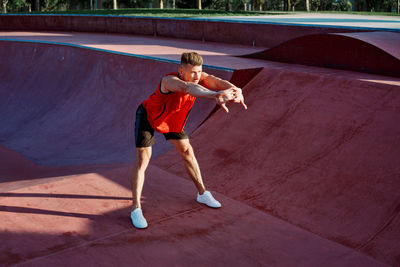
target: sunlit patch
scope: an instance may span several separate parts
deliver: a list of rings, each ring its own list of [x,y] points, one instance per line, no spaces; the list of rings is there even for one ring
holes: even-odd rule
[[[38,185],[0,194],[0,214],[1,218],[0,231],[6,232],[60,234],[67,232],[72,232],[80,234],[89,234],[91,231],[91,226],[94,221],[102,219],[105,214],[109,214],[117,210],[128,209],[131,204],[131,191],[125,187],[103,176],[96,173],[89,173],[50,183]]]
[[[35,36],[46,37],[70,37],[74,34],[55,32],[35,32],[34,34]],[[22,37],[26,38],[27,37],[32,36],[32,32],[0,32],[0,36],[3,37]]]
[[[384,77],[386,78],[381,80],[373,79],[358,79],[361,81],[372,82],[382,84],[387,84],[400,86],[400,80],[398,79],[391,79],[388,77]]]

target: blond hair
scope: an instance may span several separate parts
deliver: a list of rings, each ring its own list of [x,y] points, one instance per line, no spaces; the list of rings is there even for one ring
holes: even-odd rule
[[[181,56],[181,65],[184,65],[189,64],[195,66],[200,66],[203,64],[203,60],[200,54],[199,54],[195,52],[183,52]]]

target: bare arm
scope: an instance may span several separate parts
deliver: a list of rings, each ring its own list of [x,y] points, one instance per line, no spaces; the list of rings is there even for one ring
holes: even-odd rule
[[[206,73],[204,72],[202,72],[201,81],[209,88],[211,88],[215,90],[223,90],[233,88],[237,88],[237,87],[228,81]]]
[[[218,105],[219,105],[227,112],[229,112],[225,104],[229,101],[234,99],[234,90],[230,89],[224,90],[218,92],[210,90],[198,84],[190,82],[186,82],[174,76],[167,76],[162,79],[161,88],[162,92],[166,93],[171,92],[179,92],[186,93],[192,96],[202,98],[215,99]]]
[[[248,108],[244,102],[244,99],[241,88],[239,88],[234,85],[228,81],[206,73],[202,71],[201,81],[209,88],[211,88],[217,90],[222,90],[233,89],[234,91],[234,97],[233,101],[236,103],[240,103],[246,110]]]

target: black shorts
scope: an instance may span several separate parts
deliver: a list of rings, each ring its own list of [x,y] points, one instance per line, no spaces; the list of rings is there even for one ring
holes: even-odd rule
[[[149,147],[155,144],[154,134],[154,130],[148,121],[147,117],[147,113],[145,109],[141,103],[138,108],[136,112],[135,133],[135,141],[136,147]],[[188,136],[184,128],[181,133],[176,133],[172,132],[163,134],[166,140],[170,140],[171,139],[175,140],[188,139]]]

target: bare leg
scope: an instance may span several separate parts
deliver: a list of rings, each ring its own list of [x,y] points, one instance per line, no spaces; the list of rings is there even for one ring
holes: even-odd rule
[[[133,209],[137,208],[141,208],[141,205],[140,201],[143,187],[145,178],[145,172],[150,160],[152,152],[152,148],[150,147],[146,147],[142,148],[136,148],[136,160],[133,171],[132,178],[132,191]]]
[[[205,187],[203,183],[201,174],[199,166],[197,161],[195,157],[193,149],[189,141],[189,139],[182,139],[180,140],[170,140],[171,142],[175,147],[178,152],[181,156],[184,161],[185,166],[188,174],[193,181],[197,189],[200,194],[203,194],[205,190]]]

